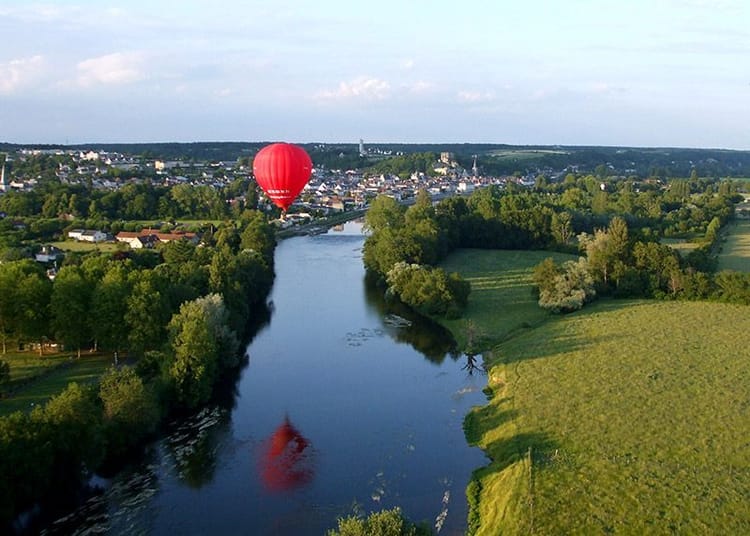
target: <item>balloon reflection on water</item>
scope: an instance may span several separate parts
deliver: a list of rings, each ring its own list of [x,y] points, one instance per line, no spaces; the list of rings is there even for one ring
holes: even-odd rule
[[[261,450],[259,462],[259,472],[264,486],[268,491],[277,492],[290,491],[302,487],[311,482],[314,476],[314,450],[309,442],[290,421],[287,415],[283,423],[277,427],[271,436],[265,442]]]

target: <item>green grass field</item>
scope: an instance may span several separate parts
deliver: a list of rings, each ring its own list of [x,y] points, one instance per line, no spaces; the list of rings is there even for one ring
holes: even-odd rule
[[[739,271],[750,272],[750,220],[739,220],[730,224],[726,238],[726,242],[722,245],[722,249],[719,258],[719,270],[729,269]]]
[[[480,523],[478,534],[665,534],[750,534],[750,441],[750,351],[738,335],[750,329],[748,307],[701,302],[632,302],[604,301],[526,332],[496,347],[490,360],[489,384],[495,393],[486,407],[476,409],[466,420],[467,437],[485,450],[494,463],[476,473],[480,490],[474,498]]]
[[[95,382],[112,363],[112,356],[82,354],[81,359],[75,359],[74,354],[66,353],[47,354],[41,357],[33,352],[10,352],[1,358],[8,362],[11,368],[11,378],[9,383],[3,386],[2,391],[5,395],[0,401],[0,415],[6,415],[18,410],[27,411],[35,405],[43,404],[51,397],[61,392],[70,382],[87,383]]]
[[[58,353],[46,354],[40,357],[37,351],[14,352],[10,351],[4,355],[0,356],[1,359],[9,363],[11,367],[11,377],[10,382],[6,387],[13,388],[42,373],[69,360],[69,354]]]
[[[533,268],[547,257],[553,257],[557,263],[577,257],[570,255],[544,251],[518,251],[463,249],[453,253],[440,266],[448,272],[458,272],[471,283],[472,289],[467,309],[463,317],[455,320],[439,320],[453,333],[460,348],[466,347],[470,319],[475,332],[474,341],[475,351],[481,351],[489,348],[498,342],[521,330],[530,328],[550,318],[549,314],[538,307],[536,298],[533,293],[531,279]]]
[[[70,240],[66,240],[62,241],[50,242],[50,244],[64,251],[79,252],[99,251],[108,252],[112,252],[117,251],[118,247],[117,244],[109,242],[98,243]]]
[[[750,309],[744,306],[704,302],[635,301],[602,300],[568,316],[547,316],[537,309],[529,290],[530,268],[548,255],[543,252],[522,252],[463,250],[452,255],[442,266],[472,280],[473,288],[465,318],[445,324],[460,338],[468,321],[487,331],[486,339],[503,341],[484,355],[488,371],[488,405],[474,408],[465,420],[466,439],[482,448],[493,462],[477,471],[467,491],[470,505],[470,524],[481,535],[512,534],[750,534],[750,412],[750,348],[743,337],[750,329]]]

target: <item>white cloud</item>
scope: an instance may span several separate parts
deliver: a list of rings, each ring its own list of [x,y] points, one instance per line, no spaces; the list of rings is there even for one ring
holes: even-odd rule
[[[39,21],[48,22],[61,20],[74,13],[78,14],[80,10],[76,8],[65,8],[60,6],[48,5],[24,5],[20,6],[11,6],[6,8],[0,9],[0,15],[26,22]]]
[[[0,94],[10,94],[29,85],[38,78],[42,71],[44,66],[44,61],[41,56],[37,55],[29,58],[15,59],[6,63],[0,64]]]
[[[423,94],[429,92],[436,86],[432,83],[420,80],[413,83],[407,85],[406,87],[409,92],[413,94]]]
[[[409,58],[410,59],[405,59],[401,62],[400,67],[404,70],[411,70],[415,66],[415,62],[414,60]]]
[[[462,90],[457,93],[457,97],[460,102],[471,103],[477,103],[490,102],[495,100],[495,96],[493,92],[487,91],[482,92],[480,91],[476,91]]]
[[[370,100],[381,100],[387,98],[391,92],[391,86],[389,82],[375,78],[370,78],[362,76],[348,82],[342,81],[336,89],[332,90],[325,90],[318,93],[316,97],[320,99],[334,100],[347,99],[362,98]]]
[[[107,7],[109,8],[105,8],[105,12],[108,16],[113,17],[120,18],[125,16],[126,15],[126,11],[121,8],[117,7]]]
[[[703,10],[717,10],[738,9],[744,5],[745,0],[661,0],[660,4],[665,4],[679,9],[692,8]]]
[[[143,57],[140,53],[133,52],[129,53],[114,53],[82,61],[77,64],[78,74],[77,81],[79,85],[86,87],[97,85],[120,84],[127,84],[143,79],[145,75],[142,70]]]
[[[597,94],[610,94],[623,93],[627,91],[626,88],[621,87],[612,85],[607,83],[603,83],[599,82],[601,83],[596,83],[591,86],[590,91]]]

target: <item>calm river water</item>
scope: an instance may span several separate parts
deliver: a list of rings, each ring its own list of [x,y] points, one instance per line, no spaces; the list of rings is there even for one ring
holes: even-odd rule
[[[361,249],[364,241],[359,224],[351,223],[322,235],[297,237],[282,241],[277,248],[271,319],[247,346],[248,361],[226,402],[206,409],[191,419],[173,424],[166,437],[153,445],[142,462],[110,479],[94,479],[103,489],[76,512],[47,529],[49,533],[174,534],[323,535],[340,516],[400,506],[408,517],[440,528],[439,534],[463,534],[467,512],[465,489],[472,470],[487,464],[482,451],[466,445],[461,422],[471,406],[483,403],[484,376],[466,371],[467,358],[452,351],[450,338],[439,327],[394,315],[365,285]]]

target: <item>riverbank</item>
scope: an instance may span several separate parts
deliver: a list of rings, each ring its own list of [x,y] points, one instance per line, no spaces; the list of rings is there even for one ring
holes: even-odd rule
[[[521,301],[509,301],[504,312],[500,301],[493,304],[511,322],[493,338],[502,341],[483,354],[488,373],[488,404],[473,409],[465,419],[466,440],[487,452],[493,463],[476,471],[468,489],[470,533],[482,535],[529,533],[598,533],[618,531],[629,533],[705,533],[720,527],[724,533],[747,533],[750,529],[750,509],[743,498],[750,494],[750,447],[744,439],[750,432],[750,417],[746,402],[750,397],[750,352],[737,334],[750,328],[747,307],[707,302],[656,302],[603,300],[576,313],[531,324]],[[492,329],[491,307],[480,307],[477,302],[500,299],[500,289],[512,276],[476,276],[486,287],[474,285],[463,324]],[[482,264],[482,252],[456,252],[447,262],[466,277]],[[497,261],[498,252],[487,252],[486,267]],[[523,295],[525,284],[520,276],[515,293]]]
[[[181,416],[169,424],[169,432],[148,447],[142,457],[120,472],[96,479],[103,489],[97,499],[72,512],[61,512],[67,531],[158,534],[170,532],[231,533],[244,526],[254,534],[318,536],[335,527],[339,518],[399,507],[411,521],[441,527],[440,535],[458,536],[465,533],[468,510],[464,494],[474,469],[488,462],[481,450],[467,445],[462,427],[465,413],[482,401],[483,375],[467,373],[465,357],[452,351],[451,339],[433,323],[404,320],[366,285],[361,253],[363,240],[360,224],[350,223],[335,232],[279,241],[274,262],[276,276],[269,300],[272,314],[245,348],[246,359],[236,376],[219,388],[220,398],[193,418]],[[434,344],[445,334],[445,345]]]
[[[356,210],[345,212],[317,219],[308,224],[297,225],[282,229],[277,230],[276,234],[277,238],[281,239],[293,237],[297,236],[314,235],[325,233],[331,228],[363,217],[367,209]]]

